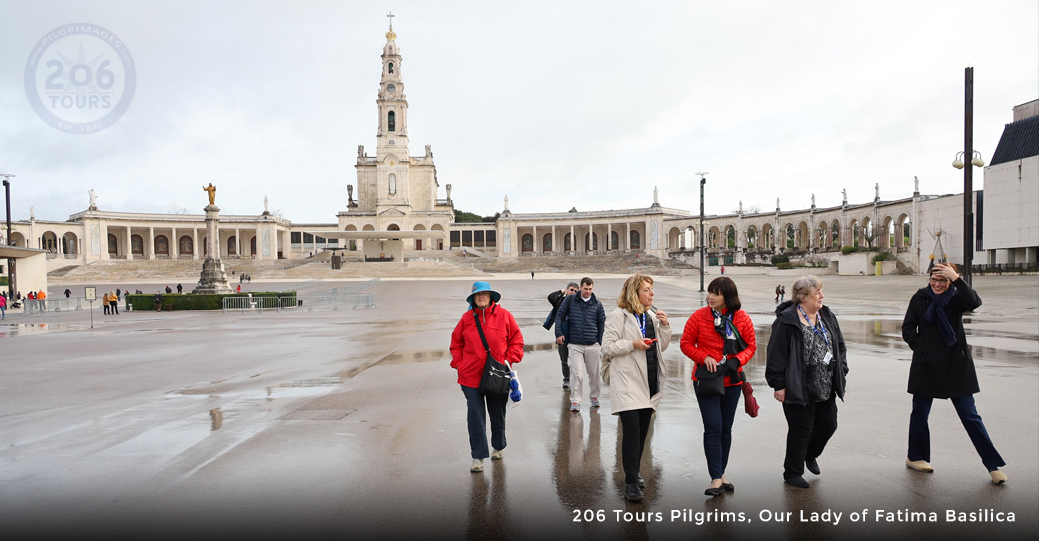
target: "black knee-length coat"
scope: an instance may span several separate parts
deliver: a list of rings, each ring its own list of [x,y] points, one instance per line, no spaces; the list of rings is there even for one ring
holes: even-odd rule
[[[928,293],[929,286],[920,289],[911,298],[902,327],[902,337],[913,351],[908,384],[908,393],[933,398],[948,398],[970,395],[980,391],[971,351],[966,342],[962,318],[963,313],[981,307],[982,301],[975,291],[960,278],[949,285],[956,288],[954,296],[945,309],[950,323],[956,335],[957,341],[954,345],[948,346],[942,336],[937,322],[930,324],[925,319],[924,314],[933,301]]]

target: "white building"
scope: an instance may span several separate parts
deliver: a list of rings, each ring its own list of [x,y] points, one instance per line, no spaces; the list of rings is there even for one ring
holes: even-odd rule
[[[512,212],[504,196],[504,207],[495,223],[456,223],[449,183],[442,198],[431,146],[426,145],[424,154],[414,157],[409,151],[408,113],[401,54],[392,25],[385,35],[377,100],[376,149],[372,157],[359,145],[356,164],[356,200],[353,183],[347,185],[345,207],[328,223],[295,223],[264,212],[253,215],[221,215],[216,243],[221,260],[303,258],[325,247],[364,250],[365,239],[395,243],[394,260],[403,259],[404,250],[434,251],[467,248],[502,258],[572,254],[643,253],[663,258],[700,248],[694,230],[700,218],[689,211],[662,206],[654,187],[650,206],[640,208],[539,213]],[[728,264],[767,259],[774,253],[836,257],[842,246],[868,246],[889,251],[908,268],[918,271],[926,268],[935,243],[933,235],[941,232],[946,255],[954,262],[962,261],[962,195],[921,195],[918,183],[911,198],[881,200],[879,184],[871,201],[823,208],[805,204],[772,212],[737,213],[707,216],[706,247],[712,263]],[[91,196],[90,208],[60,221],[24,221],[15,223],[10,244],[45,250],[48,270],[115,259],[202,259],[207,245],[205,216],[99,211]],[[985,173],[985,194],[975,193],[978,222],[976,262],[1036,264],[1039,223],[1039,100],[1014,108],[1014,122],[1008,125]],[[364,254],[382,262],[390,257],[370,244]]]
[[[978,235],[978,244],[987,254],[977,262],[992,265],[1013,265],[1036,266],[1039,253],[1039,100],[1034,100],[1013,108],[1013,122],[1006,125],[990,164],[984,169],[984,182],[981,235]]]

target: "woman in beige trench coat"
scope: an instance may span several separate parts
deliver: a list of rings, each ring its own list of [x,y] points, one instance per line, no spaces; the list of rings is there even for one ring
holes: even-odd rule
[[[630,501],[642,501],[645,482],[640,474],[640,464],[652,416],[661,399],[666,372],[662,353],[669,345],[672,332],[665,313],[653,307],[653,280],[649,276],[635,275],[626,280],[618,300],[618,307],[607,317],[602,342],[602,378],[610,387],[611,412],[619,417],[622,429],[622,462],[625,474],[624,497]]]

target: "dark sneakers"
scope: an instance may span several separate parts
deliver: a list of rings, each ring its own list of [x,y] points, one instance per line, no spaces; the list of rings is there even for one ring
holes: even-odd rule
[[[631,502],[640,501],[644,499],[644,495],[637,485],[632,483],[626,483],[625,485],[624,496],[626,500]]]
[[[642,476],[639,474],[637,477],[637,485],[639,489],[644,488],[646,487],[646,483]]]
[[[809,488],[810,484],[805,480],[804,481],[803,476],[798,475],[793,477],[785,477],[784,479],[785,483],[800,488]]]
[[[821,471],[818,464],[816,458],[805,458],[805,464],[806,468],[814,475],[820,475]]]

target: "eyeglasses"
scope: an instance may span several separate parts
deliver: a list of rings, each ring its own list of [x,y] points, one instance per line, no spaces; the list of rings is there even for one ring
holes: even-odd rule
[[[938,279],[932,278],[928,281],[932,284],[947,284],[951,281],[947,279]]]

